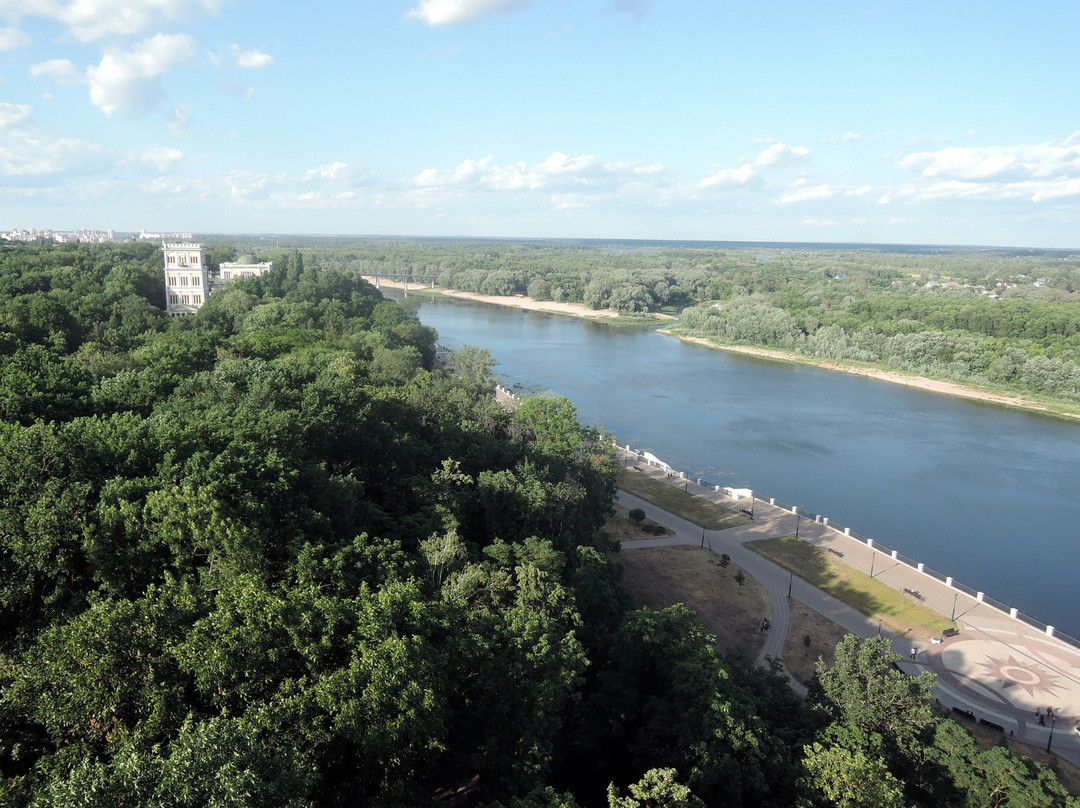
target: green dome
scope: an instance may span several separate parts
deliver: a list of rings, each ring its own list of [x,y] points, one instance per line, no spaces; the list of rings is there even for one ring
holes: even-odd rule
[[[245,254],[236,258],[235,263],[240,264],[254,264],[258,263],[253,255],[249,254]]]

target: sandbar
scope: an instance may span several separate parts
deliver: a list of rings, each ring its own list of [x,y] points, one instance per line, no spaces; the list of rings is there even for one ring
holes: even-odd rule
[[[444,289],[440,287],[431,288],[415,282],[412,289],[418,293],[433,294],[489,304],[512,307],[527,310],[594,319],[616,318],[620,315],[616,309],[592,309],[582,304],[551,301],[539,301],[523,296],[505,296],[483,295],[457,290]],[[403,289],[403,283],[381,279],[379,284],[397,289]],[[374,282],[374,276],[365,276],[365,281]]]

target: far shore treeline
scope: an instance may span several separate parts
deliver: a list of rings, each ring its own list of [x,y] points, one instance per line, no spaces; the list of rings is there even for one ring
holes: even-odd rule
[[[614,308],[630,319],[651,312],[681,313],[681,334],[708,337],[719,343],[780,349],[818,360],[861,363],[1072,404],[1080,401],[1080,251],[913,247],[740,245],[710,248],[644,242],[576,243],[429,240],[409,242],[385,239],[317,249],[326,262],[366,274],[415,272],[435,276],[440,287],[487,295],[525,295],[538,300],[577,302],[595,309]]]
[[[715,316],[793,317],[792,340],[831,328],[911,336],[935,322],[934,310],[1035,311],[1049,325],[1038,340],[1003,324],[1001,356],[1070,363],[1073,334],[1064,327],[1073,259],[1062,259],[1052,284],[991,300],[915,289],[909,279],[921,259],[920,275],[985,279],[1005,266],[1051,275],[1040,257],[987,256],[988,270],[970,256],[838,256],[669,251],[628,255],[603,248],[522,244],[355,241],[297,248],[267,239],[206,240],[211,262],[232,260],[239,249],[275,263],[271,274],[230,284],[190,317],[165,316],[161,250],[151,244],[0,246],[0,806],[169,806],[502,806],[512,808],[675,806],[1076,806],[1051,771],[1000,746],[984,748],[929,703],[932,674],[908,678],[894,669],[886,640],[846,638],[831,669],[821,664],[804,702],[775,670],[756,668],[735,649],[719,650],[687,608],[643,609],[620,584],[617,545],[600,530],[612,506],[616,465],[609,435],[580,424],[571,401],[531,398],[511,412],[494,402],[489,362],[476,350],[466,376],[455,376],[434,363],[436,334],[358,277],[374,266],[436,270],[452,286],[470,271],[508,280],[496,292],[545,293],[619,307],[626,294],[645,310],[715,299],[729,303]]]

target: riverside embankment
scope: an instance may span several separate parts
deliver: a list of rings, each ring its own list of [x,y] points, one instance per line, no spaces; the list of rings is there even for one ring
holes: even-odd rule
[[[926,637],[892,633],[876,621],[742,547],[746,541],[792,534],[795,515],[780,505],[762,502],[754,508],[755,519],[749,524],[724,530],[699,532],[699,528],[649,504],[635,500],[633,504],[644,507],[649,518],[669,528],[675,534],[667,538],[634,542],[635,546],[657,546],[706,542],[713,553],[727,553],[764,585],[772,602],[773,626],[758,661],[770,656],[780,659],[787,627],[788,597],[798,600],[857,636],[890,635],[895,650],[903,659],[899,667],[912,674],[932,670],[938,678],[935,696],[962,721],[976,722],[1009,738],[1053,750],[1074,764],[1080,764],[1080,738],[1073,730],[1080,721],[1080,650],[1060,637],[1047,634],[908,565],[883,563],[874,571],[874,547],[818,520],[807,521],[801,538],[840,555],[848,563],[899,590],[918,591],[924,603],[940,610],[953,609],[960,632],[950,637]],[[684,478],[661,462],[647,462],[643,453],[622,449],[619,453],[624,462],[632,462],[659,481],[685,487],[689,493],[738,510],[746,502]],[[1053,725],[1038,722],[1035,713],[1051,705],[1057,717]]]

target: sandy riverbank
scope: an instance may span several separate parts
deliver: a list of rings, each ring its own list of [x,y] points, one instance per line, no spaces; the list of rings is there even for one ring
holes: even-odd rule
[[[450,290],[439,287],[432,288],[414,283],[412,289],[417,292],[457,298],[532,311],[571,316],[586,319],[614,319],[620,316],[618,310],[608,309],[592,309],[582,304],[550,301],[539,301],[523,296],[503,296],[483,295],[457,290]],[[403,289],[402,283],[380,279],[380,284],[389,288]],[[658,320],[674,320],[675,318],[668,314],[652,313],[653,317]],[[365,276],[365,281],[374,282],[374,277]]]
[[[718,345],[704,338],[676,334],[665,328],[660,331],[681,340],[715,349],[772,359],[782,360],[811,365],[823,369],[843,372],[912,387],[932,392],[1012,407],[1043,412],[1050,412],[1072,418],[1080,418],[1080,413],[1054,410],[1036,401],[1017,395],[982,390],[957,383],[938,380],[888,370],[869,368],[823,360],[817,360],[792,352],[744,346],[728,346]]]

